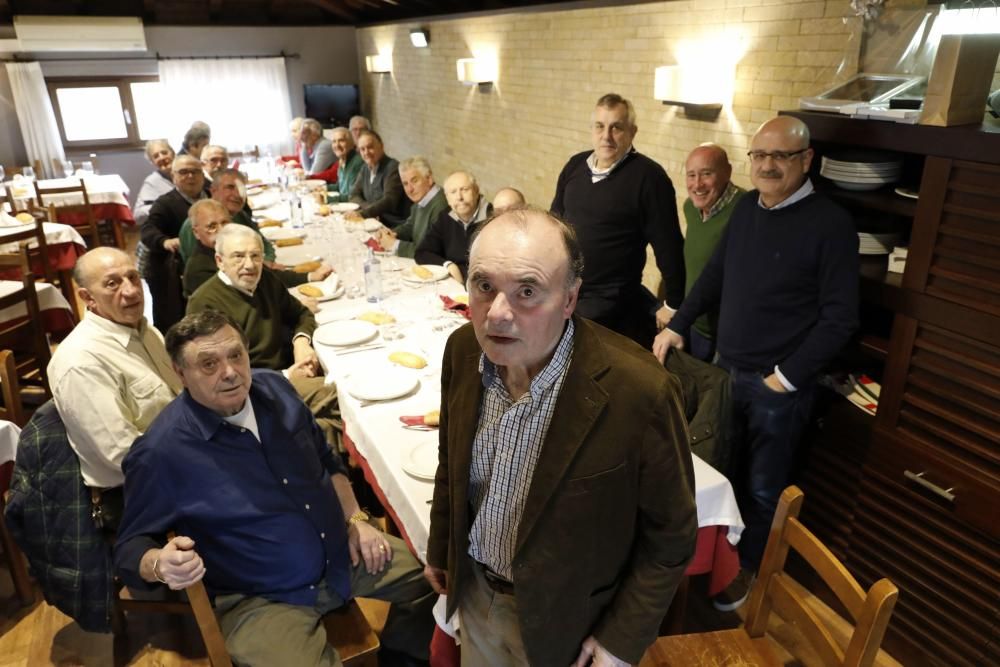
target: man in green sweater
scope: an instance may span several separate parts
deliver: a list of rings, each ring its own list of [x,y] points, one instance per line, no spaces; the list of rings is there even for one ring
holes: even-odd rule
[[[379,229],[377,239],[382,248],[399,256],[412,258],[418,245],[432,222],[438,218],[449,206],[443,190],[435,183],[431,168],[426,159],[420,156],[415,156],[402,161],[399,166],[399,172],[405,193],[413,203],[407,220],[393,230],[386,228]]]
[[[712,254],[725,229],[736,203],[745,191],[731,182],[732,167],[724,150],[718,145],[707,143],[699,146],[690,153],[686,162],[686,188],[689,196],[682,205],[686,226],[684,254],[686,274],[686,294],[690,291]],[[688,334],[688,350],[694,357],[711,363],[715,353],[715,340],[718,321],[718,309],[699,317],[691,327]],[[664,328],[669,322],[673,312],[665,304],[657,314],[658,329]]]

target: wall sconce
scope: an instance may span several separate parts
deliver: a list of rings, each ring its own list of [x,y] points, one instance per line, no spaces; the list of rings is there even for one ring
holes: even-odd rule
[[[486,85],[495,82],[497,75],[497,64],[495,60],[479,57],[481,58],[465,58],[457,60],[457,72],[458,80],[465,85]]]
[[[410,31],[410,39],[413,46],[417,48],[426,48],[429,44],[429,31],[424,28],[418,28]]]
[[[391,53],[386,53],[384,54],[370,55],[366,57],[366,61],[367,71],[370,73],[392,73],[392,58]]]
[[[723,105],[713,94],[718,89],[713,80],[706,80],[700,75],[680,66],[656,67],[654,82],[654,99],[660,100],[666,105],[673,105],[683,107],[686,116],[704,119],[714,119],[718,117]]]

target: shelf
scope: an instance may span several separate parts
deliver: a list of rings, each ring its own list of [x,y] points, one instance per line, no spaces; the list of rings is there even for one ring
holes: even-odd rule
[[[818,190],[840,203],[850,206],[858,206],[912,219],[916,214],[917,200],[905,198],[897,194],[890,188],[884,188],[873,191],[851,191],[836,186],[824,178],[814,180]]]
[[[876,359],[884,362],[888,358],[889,340],[879,336],[869,335],[863,335],[859,342],[859,347],[861,351]]]
[[[902,274],[887,271],[888,255],[860,255],[860,296],[863,301],[881,306],[895,311],[900,309],[903,301],[902,286]]]

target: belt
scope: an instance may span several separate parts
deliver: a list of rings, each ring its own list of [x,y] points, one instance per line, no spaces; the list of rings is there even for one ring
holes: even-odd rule
[[[496,593],[512,596],[514,595],[514,587],[513,583],[504,579],[492,571],[486,566],[477,562],[486,583],[489,588]]]

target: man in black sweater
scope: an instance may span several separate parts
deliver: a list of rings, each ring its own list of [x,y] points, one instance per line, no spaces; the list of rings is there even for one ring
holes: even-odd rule
[[[740,200],[712,257],[678,311],[654,342],[653,353],[662,361],[670,347],[683,348],[681,335],[700,315],[719,306],[718,364],[730,373],[733,428],[742,449],[736,455],[743,462],[735,484],[746,529],[739,544],[743,573],[715,606],[723,610],[735,609],[744,601],[763,554],[777,501],[788,480],[797,445],[809,418],[815,377],[845,344],[858,326],[858,239],[850,215],[821,194],[815,193],[807,176],[813,156],[807,126],[797,119],[783,115],[765,122],[752,139],[750,152],[752,191]]]
[[[551,210],[575,227],[586,261],[577,313],[629,337],[648,348],[656,331],[654,315],[659,305],[641,283],[647,244],[652,245],[657,264],[666,286],[666,307],[677,309],[686,291],[683,247],[674,188],[664,169],[658,164],[635,150],[632,143],[637,130],[634,109],[629,101],[615,94],[607,94],[598,100],[592,119],[593,151],[586,151],[571,157],[560,174]]]

